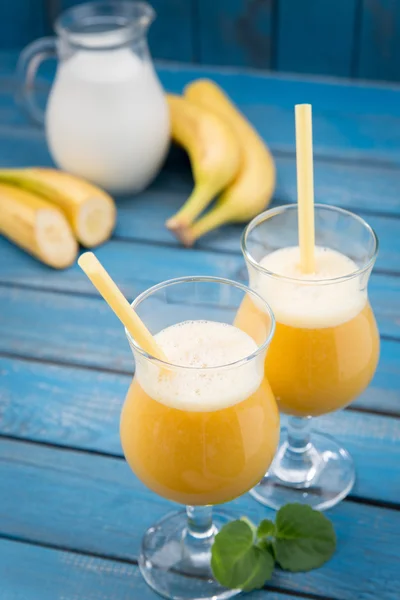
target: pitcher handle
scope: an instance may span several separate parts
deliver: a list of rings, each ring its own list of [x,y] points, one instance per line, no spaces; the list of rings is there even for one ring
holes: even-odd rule
[[[23,49],[21,53],[17,64],[18,90],[18,99],[23,108],[36,123],[43,125],[45,113],[36,103],[34,90],[37,71],[42,62],[51,58],[57,58],[57,41],[55,37],[44,37],[33,42]]]

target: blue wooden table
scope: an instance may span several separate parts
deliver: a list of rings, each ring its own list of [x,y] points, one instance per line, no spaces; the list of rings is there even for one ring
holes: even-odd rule
[[[146,528],[170,509],[172,505],[150,492],[133,476],[123,459],[118,434],[119,412],[132,375],[132,357],[120,325],[76,265],[65,272],[52,271],[0,238],[0,600],[149,600],[157,598],[141,580],[136,561],[141,536]],[[159,65],[160,76],[167,90],[178,92],[189,79],[210,74],[228,91],[269,143],[277,162],[278,180],[274,203],[295,202],[295,172],[293,104],[308,101],[314,106],[315,185],[317,199],[356,211],[368,220],[380,238],[381,250],[369,289],[382,336],[382,356],[373,384],[348,410],[319,419],[319,427],[340,439],[351,452],[357,466],[357,482],[350,496],[330,513],[338,535],[338,553],[322,569],[306,574],[277,573],[268,588],[248,597],[253,599],[400,600],[400,138],[400,88],[270,76],[242,72]],[[98,255],[129,298],[160,280],[188,274],[210,274],[244,280],[246,274],[239,247],[240,227],[229,227],[202,240],[194,250],[182,249],[164,227],[164,220],[182,204],[191,187],[190,169],[182,153],[173,152],[155,184],[138,197],[119,200],[118,226],[112,240],[98,250]],[[0,166],[51,165],[42,131],[31,126],[13,103],[13,55],[0,56]],[[267,511],[247,495],[230,504],[231,511],[258,519]]]

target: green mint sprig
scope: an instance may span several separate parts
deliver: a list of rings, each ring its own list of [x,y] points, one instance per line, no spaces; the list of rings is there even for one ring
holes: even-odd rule
[[[228,588],[249,591],[262,588],[265,582],[271,578],[276,562],[283,569],[294,572],[311,570],[321,566],[330,559],[336,548],[336,536],[331,522],[326,516],[306,505],[295,503],[286,505],[277,512],[275,523],[267,519],[262,520],[257,527],[245,517],[227,524],[216,535],[212,549],[212,557],[211,564],[214,576],[220,584]]]

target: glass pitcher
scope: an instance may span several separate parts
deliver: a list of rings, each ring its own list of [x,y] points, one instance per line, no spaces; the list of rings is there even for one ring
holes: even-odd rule
[[[22,50],[17,70],[22,84],[22,100],[35,122],[44,123],[49,150],[55,162],[60,168],[90,180],[114,193],[136,192],[146,187],[157,173],[165,157],[169,142],[169,116],[165,96],[153,67],[147,44],[147,29],[156,16],[151,6],[143,2],[119,1],[100,1],[76,6],[63,13],[54,24],[57,37],[41,38]],[[34,81],[39,66],[44,59],[58,57],[58,67],[44,115],[36,103],[34,95]]]

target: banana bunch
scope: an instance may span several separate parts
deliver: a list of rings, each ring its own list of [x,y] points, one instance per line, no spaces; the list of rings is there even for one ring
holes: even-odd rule
[[[247,222],[269,205],[275,186],[275,166],[270,152],[261,138],[243,115],[239,112],[219,86],[209,80],[196,80],[185,88],[183,97],[168,95],[173,140],[187,150],[190,159],[195,186],[192,193],[181,209],[166,222],[166,226],[187,246],[191,246],[199,238],[206,233],[228,222]],[[199,216],[217,195],[219,196],[215,206],[203,215]]]
[[[0,233],[46,264],[59,269],[68,267],[75,261],[78,251],[78,242],[87,247],[97,246],[109,238],[115,225],[116,211],[113,199],[101,189],[82,179],[54,169],[27,168],[0,170]]]

